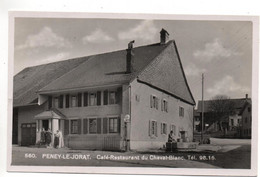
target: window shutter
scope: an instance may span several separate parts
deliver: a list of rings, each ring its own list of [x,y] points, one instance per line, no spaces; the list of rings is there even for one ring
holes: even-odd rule
[[[100,134],[101,134],[101,118],[97,118],[97,133]]]
[[[66,108],[70,108],[69,107],[70,99],[69,101],[70,98],[68,93],[66,96]]]
[[[101,92],[99,91],[97,91],[97,105],[101,105]]]
[[[82,94],[80,93],[78,93],[78,107],[81,107],[82,105]]]
[[[155,136],[157,136],[157,122],[155,122]]]
[[[118,128],[117,126],[118,130],[118,133],[120,133],[121,129],[121,119],[122,118],[118,117]]]
[[[83,119],[83,134],[87,134],[88,132],[88,119]]]
[[[81,134],[81,119],[78,119],[78,134]]]
[[[148,134],[150,137],[151,135],[151,125],[152,127],[151,123],[152,124],[150,119],[149,121]]]
[[[166,110],[164,111],[168,112],[168,101],[165,102],[166,106],[165,104]]]
[[[163,123],[161,123],[161,134],[163,134]]]
[[[161,103],[161,111],[164,111],[164,107],[163,109],[164,104],[164,100],[162,98]]]
[[[59,98],[59,108],[63,108],[63,95],[60,95]]]
[[[48,109],[50,110],[52,107],[52,96],[48,96]]]
[[[108,91],[106,89],[104,92],[104,105],[107,105],[108,103]]]
[[[65,120],[64,125],[65,123],[64,128],[64,135],[68,135],[69,133],[69,120]]]
[[[156,96],[155,100],[156,104],[156,108],[158,111],[158,102],[159,100]]]
[[[153,108],[153,97],[154,96],[150,95],[150,107]]]
[[[84,106],[88,106],[88,92],[84,92]]]
[[[121,103],[122,93],[122,87],[118,87],[120,88],[117,88],[116,95],[116,104],[120,104]]]
[[[107,134],[108,133],[107,129],[108,125],[107,120],[108,122],[108,118],[103,118],[103,134]]]

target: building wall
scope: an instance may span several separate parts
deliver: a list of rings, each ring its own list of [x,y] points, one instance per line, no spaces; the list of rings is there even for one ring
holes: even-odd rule
[[[243,112],[241,116],[242,116],[242,127],[241,134],[243,138],[250,138],[251,136],[252,129],[251,131],[252,124],[252,120],[251,107],[248,103],[247,105]],[[250,111],[247,110],[250,109]]]
[[[21,131],[21,125],[24,123],[36,123],[36,119],[35,121],[34,116],[46,110],[46,104],[44,104],[40,106],[38,105],[29,106],[19,107],[18,112],[18,144],[21,145],[21,136],[22,138]]]
[[[193,106],[189,104],[183,102],[169,95],[148,86],[144,84],[140,83],[135,80],[131,84],[131,119],[130,146],[131,150],[139,150],[156,149],[163,148],[168,139],[168,135],[170,131],[170,126],[171,124],[175,125],[176,129],[175,140],[179,139],[180,135],[179,131],[182,130],[186,131],[187,141],[192,141],[193,137]],[[157,121],[157,136],[150,136],[149,134],[150,128],[149,121],[153,120]],[[150,107],[150,95],[156,95],[159,99],[159,103],[158,110]],[[167,100],[168,104],[168,112],[161,111],[161,100],[163,99]],[[167,130],[166,134],[161,134],[161,123],[167,123]],[[179,106],[184,107],[184,117],[179,117]]]

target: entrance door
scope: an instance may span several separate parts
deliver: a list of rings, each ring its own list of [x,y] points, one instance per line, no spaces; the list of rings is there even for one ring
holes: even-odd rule
[[[23,146],[35,145],[36,139],[36,123],[24,123],[23,125],[22,123],[21,129],[21,133],[22,137],[21,144]]]
[[[49,128],[49,120],[42,120],[42,128],[46,129],[45,130],[46,132]]]

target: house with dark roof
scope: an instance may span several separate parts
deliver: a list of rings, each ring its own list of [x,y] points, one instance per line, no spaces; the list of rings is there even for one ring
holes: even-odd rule
[[[221,122],[224,124],[226,124],[227,130],[230,131],[237,131],[239,135],[240,133],[240,129],[242,125],[242,118],[240,114],[240,113],[243,108],[244,104],[252,100],[249,98],[248,97],[247,93],[246,96],[243,98],[232,99],[228,99],[228,101],[232,106],[234,109],[234,111],[227,117],[225,121]],[[211,117],[215,116],[212,114],[211,106],[210,105],[216,100],[205,100],[204,103],[204,124],[206,124],[209,126],[204,128],[204,129],[208,131],[219,131],[220,129],[216,122],[219,118],[212,119],[214,118]],[[198,101],[198,107],[196,111],[199,115],[200,119],[197,118],[197,120],[201,121],[202,109],[202,101]],[[198,131],[200,131],[201,127],[200,129],[195,129]],[[214,121],[215,119],[215,123]]]
[[[33,145],[41,141],[41,131],[49,129],[54,133],[59,129],[63,133],[65,146],[74,149],[124,150],[142,150],[163,148],[168,138],[168,133],[172,130],[177,141],[193,141],[193,111],[195,102],[187,82],[175,41],[170,39],[167,31],[162,29],[160,33],[160,43],[137,47],[133,47],[134,41],[129,42],[128,49],[57,62],[26,68],[14,76],[13,113],[13,142],[22,145]]]

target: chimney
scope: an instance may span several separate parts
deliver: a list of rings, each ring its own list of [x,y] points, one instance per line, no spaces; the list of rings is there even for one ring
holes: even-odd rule
[[[126,49],[127,53],[126,58],[126,73],[131,73],[133,70],[132,66],[134,54],[132,49],[133,47],[133,43],[136,41],[132,40],[134,41],[130,41],[128,44],[128,49]]]
[[[245,95],[246,101],[248,98],[248,94]]]
[[[162,28],[162,30],[160,32],[160,44],[166,44],[168,42],[169,38],[169,34],[166,30]]]

